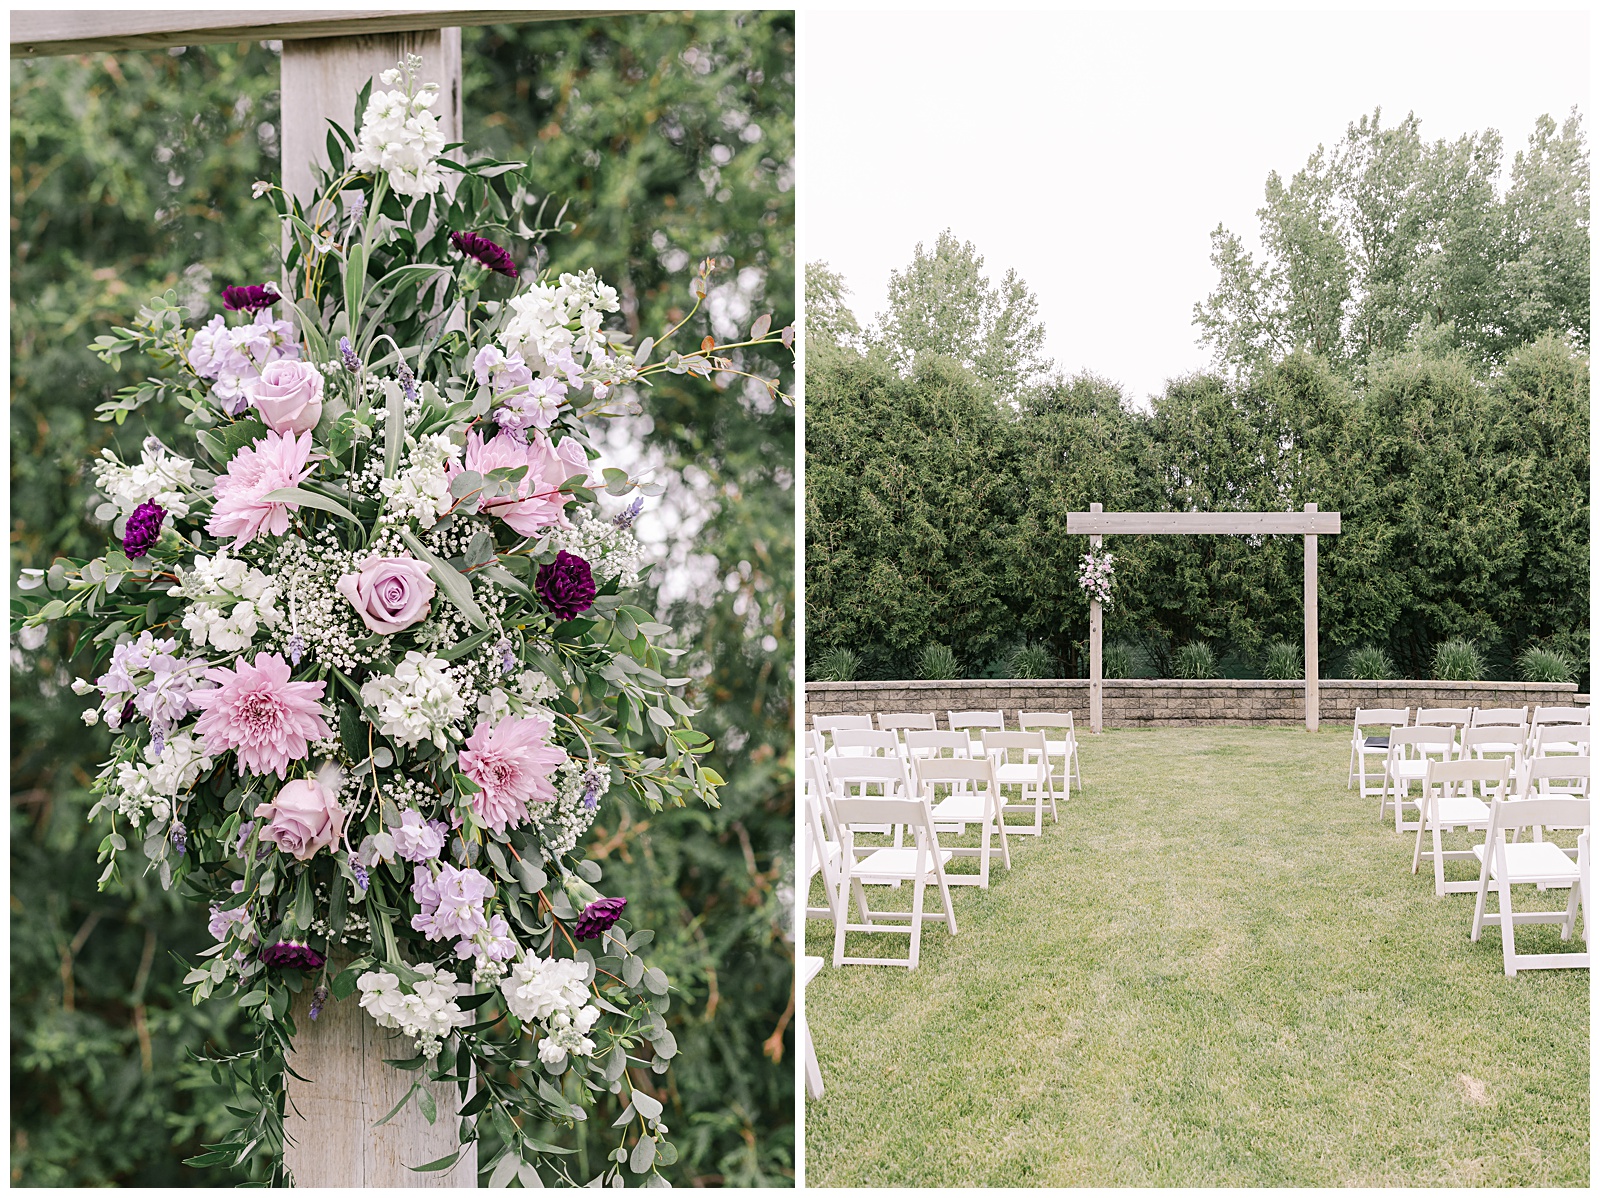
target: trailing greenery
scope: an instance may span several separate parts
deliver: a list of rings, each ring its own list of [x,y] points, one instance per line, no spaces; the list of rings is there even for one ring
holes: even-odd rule
[[[1485,678],[1487,672],[1482,655],[1475,643],[1469,639],[1456,638],[1439,643],[1435,650],[1432,666],[1432,675],[1435,679],[1447,681],[1468,681]]]
[[[646,419],[618,424],[617,440],[634,439],[670,490],[690,490],[704,523],[681,534],[712,562],[701,586],[671,605],[669,620],[684,633],[703,728],[718,744],[708,761],[727,781],[717,811],[600,815],[587,851],[659,936],[652,950],[677,991],[667,1023],[681,1050],[665,1116],[681,1156],[662,1172],[678,1184],[791,1184],[793,1175],[792,958],[784,893],[793,841],[792,414],[763,391],[666,385],[649,393]],[[253,45],[14,62],[12,75],[13,285],[12,354],[12,545],[18,564],[99,553],[103,540],[80,469],[111,434],[126,452],[148,431],[168,436],[163,407],[145,408],[118,433],[92,421],[118,377],[80,347],[121,317],[128,301],[172,286],[186,304],[229,283],[266,281],[277,250],[270,204],[250,200],[251,180],[277,175],[277,62],[270,49]],[[536,144],[535,170],[575,228],[557,240],[562,259],[616,281],[635,337],[655,335],[680,317],[688,278],[702,257],[727,257],[753,269],[713,287],[717,310],[746,325],[758,310],[775,310],[777,327],[793,318],[793,18],[787,13],[670,13],[465,30],[465,139],[494,155]],[[190,1053],[243,1048],[232,1004],[187,1004],[173,954],[193,958],[211,942],[202,920],[139,878],[117,893],[96,894],[87,784],[109,741],[77,720],[83,702],[52,680],[61,645],[47,644],[38,673],[12,676],[12,901],[12,1008],[13,1184],[184,1186],[199,1179],[179,1162],[236,1127],[219,1086]],[[683,332],[696,342],[715,331],[704,315]],[[744,366],[775,375],[780,358]]]
[[[934,643],[926,646],[921,655],[919,669],[919,677],[928,680],[947,680],[961,677],[961,669],[952,650],[942,644]]]
[[[1347,656],[1344,671],[1348,678],[1363,680],[1392,680],[1399,677],[1393,662],[1385,650],[1368,644],[1358,647]]]
[[[1568,655],[1559,651],[1540,647],[1530,647],[1518,657],[1518,668],[1523,680],[1538,683],[1569,683],[1576,680],[1576,666]]]
[[[1180,646],[1175,655],[1175,676],[1184,679],[1211,679],[1218,677],[1218,664],[1216,654],[1206,642],[1191,642]]]
[[[1292,642],[1279,640],[1272,642],[1267,646],[1263,669],[1264,678],[1280,680],[1300,679],[1305,677],[1305,668],[1303,646]]]

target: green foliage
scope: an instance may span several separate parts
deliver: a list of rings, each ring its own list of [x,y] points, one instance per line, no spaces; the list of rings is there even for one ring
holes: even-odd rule
[[[1432,662],[1432,674],[1435,679],[1447,681],[1468,681],[1484,679],[1488,674],[1481,652],[1471,639],[1455,638],[1441,642],[1435,649]]]
[[[646,419],[617,425],[704,521],[672,550],[707,555],[713,578],[672,607],[703,728],[718,744],[706,761],[726,779],[719,810],[636,816],[603,808],[589,849],[640,923],[661,929],[650,951],[675,986],[667,1024],[679,1046],[665,1116],[681,1155],[661,1172],[679,1184],[788,1184],[793,1176],[792,957],[783,898],[793,839],[792,413],[759,385],[715,389],[673,378],[645,394]],[[145,429],[170,437],[181,414],[150,404],[119,430],[92,420],[119,376],[81,348],[145,297],[172,286],[205,317],[224,284],[274,279],[277,247],[271,204],[249,198],[253,179],[277,177],[276,55],[253,45],[14,62],[12,75],[13,285],[12,350],[12,542],[16,565],[101,552],[106,530],[93,522],[86,464],[109,439],[134,456]],[[577,227],[555,244],[563,263],[593,267],[619,287],[635,336],[656,336],[690,309],[689,282],[699,258],[717,257],[716,306],[743,328],[769,310],[778,329],[793,319],[793,18],[788,14],[710,13],[570,20],[464,31],[466,143],[493,153],[535,146],[535,173]],[[211,1074],[188,1053],[245,1048],[231,1003],[186,1004],[172,953],[193,958],[212,941],[192,908],[134,878],[125,891],[97,894],[85,766],[105,760],[105,735],[78,722],[80,703],[56,680],[60,645],[27,655],[40,668],[12,679],[13,1184],[185,1186],[200,1176],[179,1162],[238,1123]],[[777,380],[789,355],[762,349],[742,356],[739,367]],[[678,336],[687,343],[720,331],[704,313]],[[597,1155],[608,1118],[592,1131]]]
[[[1055,662],[1048,649],[1039,644],[1026,644],[1014,649],[1007,659],[1007,665],[1010,677],[1018,679],[1031,679],[1055,677]]]
[[[1386,650],[1369,644],[1360,646],[1349,653],[1346,659],[1344,670],[1345,675],[1351,679],[1374,680],[1395,680],[1400,676]]]
[[[846,300],[851,291],[843,278],[823,261],[815,261],[807,264],[805,276],[805,326],[808,356],[843,348],[859,350],[862,332],[858,321]]]
[[[1134,677],[1135,648],[1124,641],[1115,641],[1103,646],[1102,655],[1102,677],[1120,679]]]
[[[1287,680],[1305,678],[1303,646],[1282,639],[1267,644],[1262,674],[1268,679]]]
[[[1174,669],[1176,677],[1183,679],[1209,679],[1218,677],[1218,664],[1216,654],[1206,642],[1190,642],[1179,647],[1174,656]]]
[[[949,680],[961,677],[961,669],[953,651],[946,645],[931,642],[924,649],[919,660],[919,677],[928,680]]]
[[[852,650],[842,647],[835,647],[825,654],[818,665],[817,680],[833,682],[849,682],[855,680],[859,669],[860,661],[859,656]]]
[[[1569,656],[1561,651],[1535,646],[1527,649],[1518,658],[1518,670],[1525,681],[1540,683],[1570,683],[1576,680],[1577,671],[1575,664]]]

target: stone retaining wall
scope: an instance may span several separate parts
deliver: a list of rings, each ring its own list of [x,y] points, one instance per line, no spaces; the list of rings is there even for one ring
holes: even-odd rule
[[[1078,727],[1088,726],[1088,679],[1016,680],[981,680],[806,683],[806,711],[812,716],[903,712],[934,713],[943,718],[951,710],[1003,710],[1010,726],[1020,711],[1072,711]],[[1304,723],[1304,683],[1258,680],[1121,679],[1104,681],[1104,722],[1107,727],[1264,724],[1300,725]],[[1577,685],[1505,682],[1369,681],[1325,680],[1320,683],[1319,720],[1324,724],[1348,724],[1359,707],[1502,707],[1588,704],[1589,696],[1577,694]]]

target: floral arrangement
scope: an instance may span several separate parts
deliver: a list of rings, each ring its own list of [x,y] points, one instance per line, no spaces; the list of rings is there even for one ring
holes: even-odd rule
[[[661,354],[607,326],[619,295],[592,272],[531,275],[506,244],[546,236],[524,164],[453,161],[431,109],[438,93],[412,57],[360,97],[357,135],[334,126],[312,204],[257,182],[285,225],[284,283],[227,287],[221,313],[195,328],[170,292],[94,346],[112,364],[139,350],[159,369],[100,409],[118,424],[148,402],[182,405],[195,450],[146,438],[136,461],[106,451],[92,467],[114,543],[102,557],[23,571],[13,620],[23,648],[38,648],[51,621],[73,619],[93,666],[73,689],[96,700],[83,717],[115,731],[114,752],[95,780],[105,887],[137,856],[161,881],[206,905],[215,946],[186,976],[196,998],[235,994],[260,1037],[257,1051],[226,1061],[254,1118],[194,1163],[239,1163],[256,1151],[282,1152],[284,1055],[296,1030],[291,1006],[315,1020],[328,1001],[348,999],[415,1043],[407,1068],[459,1085],[463,1147],[492,1125],[498,1150],[481,1163],[500,1184],[541,1164],[552,1181],[621,1184],[626,1170],[662,1185],[656,1166],[676,1159],[657,1099],[632,1084],[629,1066],[664,1072],[677,1049],[663,1019],[670,981],[640,956],[654,936],[626,919],[627,898],[600,893],[601,869],[579,847],[602,801],[714,805],[720,778],[699,760],[712,746],[692,725],[667,627],[628,598],[648,572],[631,525],[660,486],[597,463],[587,422],[620,411],[656,374],[739,375],[731,349],[794,339],[761,317],[746,342]],[[617,1145],[598,1178],[572,1178],[563,1154],[528,1129],[580,1121],[600,1091],[627,1098]],[[696,308],[706,295],[709,262],[692,280]],[[419,1082],[411,1089],[431,1121],[435,1105]],[[460,1153],[416,1168],[447,1169]]]
[[[1080,587],[1108,610],[1112,605],[1115,555],[1092,546],[1081,558],[1078,579]]]

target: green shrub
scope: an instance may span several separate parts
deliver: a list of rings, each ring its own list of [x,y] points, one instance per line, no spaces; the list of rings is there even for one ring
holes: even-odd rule
[[[929,680],[946,680],[955,679],[961,676],[961,671],[953,651],[947,646],[940,644],[928,644],[921,654],[919,665],[919,674],[921,678]]]
[[[1216,653],[1205,642],[1191,642],[1180,647],[1174,656],[1175,677],[1186,679],[1210,679],[1218,676]]]
[[[1026,679],[1049,678],[1055,676],[1055,665],[1053,657],[1044,646],[1035,644],[1026,644],[1012,651],[1008,660],[1010,676],[1017,679]]]
[[[837,647],[823,654],[818,664],[816,674],[816,680],[830,682],[851,682],[856,680],[860,664],[860,657],[849,648]]]
[[[1435,650],[1433,661],[1433,674],[1435,679],[1447,681],[1470,681],[1483,679],[1487,671],[1482,655],[1474,641],[1460,638],[1456,638],[1439,643]]]
[[[1263,670],[1264,678],[1278,680],[1301,679],[1305,677],[1305,670],[1302,647],[1292,642],[1280,640],[1268,643]]]
[[[1522,679],[1529,682],[1546,683],[1570,683],[1576,680],[1577,666],[1568,655],[1558,650],[1534,646],[1527,649],[1518,657],[1517,662]]]
[[[1105,646],[1102,655],[1102,677],[1119,679],[1133,677],[1134,649],[1124,641],[1117,641]]]
[[[1371,680],[1392,680],[1398,678],[1398,671],[1388,653],[1381,648],[1368,644],[1359,647],[1350,653],[1346,660],[1345,673],[1350,679]]]

